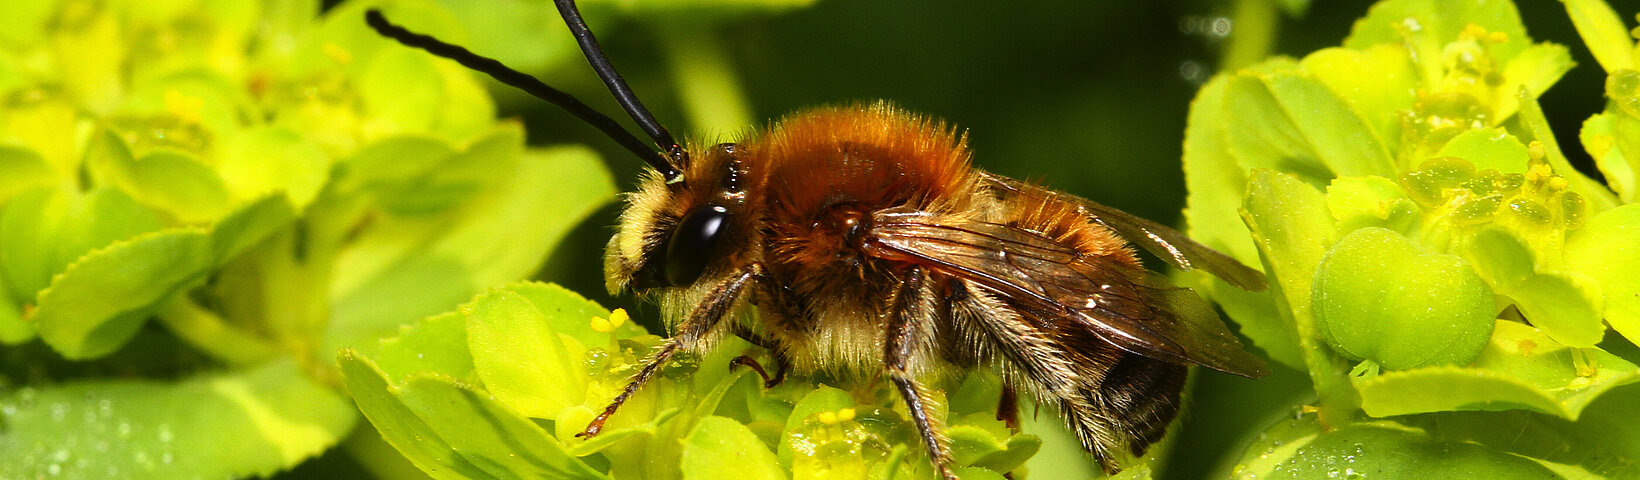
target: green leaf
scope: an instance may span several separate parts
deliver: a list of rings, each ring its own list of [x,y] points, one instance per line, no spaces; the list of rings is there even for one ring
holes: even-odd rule
[[[613,179],[594,154],[582,147],[527,151],[502,185],[490,185],[471,205],[462,208],[461,217],[452,223],[394,223],[385,219],[376,228],[364,234],[337,259],[337,274],[332,283],[333,318],[322,349],[373,346],[376,339],[392,335],[399,324],[439,313],[480,293],[485,286],[504,284],[534,273],[557,244],[588,215],[615,197]],[[406,235],[406,231],[428,232],[422,235]]]
[[[6,104],[6,116],[0,118],[0,138],[7,144],[31,150],[49,165],[58,178],[70,178],[80,169],[80,139],[76,136],[84,120],[78,116],[79,105],[54,94],[45,94],[37,98]]]
[[[1491,333],[1495,310],[1492,291],[1460,256],[1423,252],[1409,240],[1392,231],[1378,228],[1364,228],[1348,234],[1330,249],[1316,270],[1312,302],[1318,331],[1332,348],[1354,359],[1367,359],[1394,371],[1441,364],[1467,364],[1480,353]]]
[[[411,376],[397,387],[396,397],[412,412],[422,419],[433,432],[449,444],[456,453],[495,477],[502,478],[606,479],[605,475],[593,469],[579,459],[570,455],[551,435],[536,424],[492,399],[489,393],[468,386],[456,384],[450,378],[434,375]]]
[[[729,478],[754,480],[787,478],[776,458],[751,430],[735,420],[716,416],[707,416],[699,420],[683,442],[681,470],[684,479],[706,479]]]
[[[1568,234],[1564,250],[1565,269],[1592,277],[1597,282],[1604,297],[1604,308],[1602,314],[1611,327],[1632,342],[1640,343],[1640,275],[1635,274],[1640,271],[1640,204],[1630,204],[1603,212],[1588,221],[1583,227]]]
[[[954,425],[945,429],[945,433],[948,439],[953,462],[957,465],[970,465],[981,458],[997,453],[1003,452],[1006,448],[992,433],[982,428],[971,425]]]
[[[1039,451],[1043,442],[1041,438],[1035,435],[1019,434],[1008,438],[1003,450],[981,457],[973,461],[972,465],[985,468],[997,472],[1011,472],[1021,467]]]
[[[339,162],[342,172],[336,183],[337,190],[345,192],[360,190],[373,193],[389,212],[398,215],[415,215],[441,212],[459,203],[488,185],[473,185],[439,180],[442,172],[457,172],[469,178],[476,173],[506,174],[509,164],[496,162],[509,160],[513,157],[494,158],[462,156],[444,141],[428,136],[403,135],[388,138],[363,146],[354,155]],[[481,160],[485,163],[472,164],[467,160]]]
[[[7,427],[5,440],[0,446],[0,478],[196,478],[265,477],[290,468],[336,444],[352,429],[357,416],[345,398],[309,377],[291,360],[282,360],[244,371],[206,374],[176,382],[144,380],[99,380],[75,382],[44,388],[22,388],[0,398],[0,417]]]
[[[1476,170],[1492,169],[1502,173],[1526,173],[1529,153],[1524,144],[1501,128],[1494,129],[1477,129],[1465,131],[1448,141],[1435,156],[1446,156],[1463,158],[1473,164]]]
[[[577,293],[556,284],[535,282],[520,282],[506,286],[507,290],[521,295],[530,301],[542,314],[557,332],[573,338],[580,343],[589,347],[606,345],[612,336],[617,339],[630,338],[646,334],[643,327],[632,321],[624,322],[609,332],[601,332],[593,327],[592,317],[610,318],[611,314],[609,310]]]
[[[1474,234],[1464,248],[1464,256],[1471,261],[1476,270],[1493,288],[1495,292],[1513,301],[1525,318],[1562,343],[1579,347],[1590,347],[1601,341],[1605,329],[1601,321],[1601,287],[1593,277],[1582,273],[1543,270],[1537,267],[1540,262],[1524,240],[1511,230],[1489,226]]]
[[[1509,93],[1522,91],[1529,92],[1534,98],[1543,93],[1575,65],[1568,50],[1564,46],[1553,44],[1536,44],[1528,47],[1514,57],[1509,59],[1502,69],[1503,82],[1496,90],[1505,94],[1498,98],[1495,112],[1496,118],[1503,119],[1515,114],[1521,106],[1519,97]]]
[[[1251,480],[1268,478],[1278,465],[1284,464],[1304,447],[1326,431],[1314,415],[1300,415],[1296,416],[1284,416],[1275,423],[1254,437],[1232,470],[1235,480]]]
[[[586,400],[588,375],[585,367],[584,348],[567,336],[559,334],[532,302],[523,296],[505,289],[495,289],[479,297],[467,310],[467,334],[470,351],[478,375],[500,403],[523,415],[536,418],[554,418],[565,408],[582,404]]]
[[[1624,203],[1633,203],[1640,198],[1640,170],[1635,167],[1640,164],[1640,118],[1617,113],[1603,113],[1592,116],[1584,124],[1580,136],[1581,142],[1590,154],[1612,190]],[[1636,83],[1640,85],[1640,72],[1627,71]],[[1640,103],[1640,97],[1631,97],[1635,102]]]
[[[130,338],[152,312],[173,294],[202,283],[214,263],[211,236],[203,229],[181,228],[146,234],[91,253],[71,265],[40,294],[33,322],[42,339],[67,358],[76,359],[96,358],[112,352]]]
[[[1361,50],[1380,44],[1408,44],[1413,54],[1425,62],[1440,62],[1442,57],[1439,50],[1444,45],[1457,39],[1462,30],[1472,24],[1504,35],[1504,41],[1489,47],[1491,54],[1501,62],[1506,62],[1531,44],[1513,2],[1506,0],[1481,0],[1459,3],[1453,3],[1436,0],[1389,0],[1379,2],[1370,9],[1366,16],[1355,23],[1349,36],[1344,42],[1344,47]]]
[[[414,373],[435,373],[444,375],[466,383],[477,384],[479,380],[468,346],[466,317],[458,312],[449,312],[424,319],[414,324],[401,328],[398,336],[382,340],[377,364],[388,378],[401,381]]]
[[[975,467],[954,468],[954,472],[960,480],[1007,480],[1002,474],[991,470]]]
[[[1316,270],[1333,241],[1335,228],[1322,194],[1293,176],[1268,170],[1255,170],[1249,180],[1247,193],[1242,203],[1242,216],[1259,248],[1265,270],[1272,278],[1271,293],[1283,321],[1288,323],[1303,356],[1305,366],[1325,404],[1338,404],[1344,410],[1353,409],[1352,392],[1344,376],[1350,365],[1326,353],[1312,310],[1312,290]]]
[[[1365,227],[1377,227],[1404,233],[1411,230],[1419,219],[1419,209],[1393,180],[1377,176],[1343,177],[1335,179],[1327,188],[1327,209],[1336,221],[1340,235]]]
[[[803,435],[802,428],[805,420],[824,412],[835,412],[842,409],[854,407],[856,403],[846,391],[824,385],[820,385],[797,402],[786,421],[786,426],[777,449],[777,453],[781,463],[785,465],[792,465],[795,455],[811,456],[815,454],[813,442]],[[808,451],[799,452],[793,448],[799,445],[806,446]]]
[[[1388,149],[1362,116],[1315,78],[1293,65],[1268,61],[1261,70],[1246,70],[1235,77],[1227,94],[1227,113],[1232,111],[1238,128],[1229,131],[1231,145],[1243,168],[1268,167],[1300,175],[1308,181],[1324,182],[1336,176],[1386,175],[1394,172],[1394,165]]]
[[[134,79],[131,92],[121,105],[121,114],[128,117],[152,119],[157,122],[174,122],[203,130],[203,135],[214,136],[231,135],[243,129],[247,118],[256,114],[257,108],[245,87],[226,77],[224,72],[202,68],[193,64],[183,70]],[[174,59],[184,53],[172,50],[165,53]],[[139,62],[140,65],[163,62]],[[202,153],[208,150],[200,149],[195,152]]]
[[[1627,27],[1617,13],[1603,0],[1564,0],[1564,4],[1568,14],[1585,44],[1602,67],[1608,72],[1635,68],[1634,42]]]
[[[236,199],[247,199],[260,197],[272,192],[284,192],[299,211],[312,202],[329,178],[330,158],[317,144],[294,131],[278,127],[258,127],[224,138],[216,166],[223,182]]]
[[[58,63],[58,78],[63,82],[62,89],[78,103],[93,112],[109,112],[117,105],[124,90],[125,63],[128,41],[123,35],[118,12],[113,9],[68,10],[71,15],[64,15],[53,22],[57,26],[48,39],[52,54],[59,59],[73,59]]]
[[[1540,272],[1529,277],[1519,284],[1506,289],[1499,288],[1498,292],[1513,298],[1524,317],[1559,342],[1578,347],[1591,347],[1600,342],[1604,336],[1605,326],[1601,321],[1602,305],[1601,287],[1590,276],[1573,273],[1551,272]]]
[[[366,416],[385,440],[422,471],[435,478],[444,479],[481,479],[492,477],[459,453],[429,425],[396,396],[398,388],[391,385],[373,362],[350,349],[343,349],[339,354],[339,362],[346,386],[361,412]]]
[[[440,74],[433,64],[433,57],[413,49],[384,49],[365,59],[359,78],[358,91],[369,119],[364,128],[385,132],[429,132],[440,112],[443,82]]]
[[[21,302],[33,301],[36,292],[43,289],[72,262],[96,248],[104,247],[115,241],[128,239],[141,233],[157,230],[161,223],[151,212],[120,191],[111,189],[98,189],[84,195],[50,187],[32,190],[16,197],[0,211],[0,267],[15,299]]]
[[[37,187],[48,185],[57,178],[51,167],[39,153],[29,149],[6,145],[0,145],[0,204],[4,204],[16,195]]]
[[[1493,227],[1480,230],[1468,241],[1464,252],[1465,258],[1469,260],[1477,273],[1491,285],[1505,288],[1521,283],[1534,274],[1535,268],[1535,261],[1533,253],[1525,243],[1506,229]]]
[[[1640,411],[1640,385],[1633,384],[1610,390],[1588,404],[1576,422],[1524,411],[1496,412],[1444,412],[1401,417],[1406,424],[1422,428],[1442,441],[1471,443],[1533,459],[1568,478],[1633,478],[1640,453],[1640,431],[1632,427],[1633,412]]]
[[[232,203],[226,187],[216,173],[192,157],[177,151],[166,150],[152,153],[134,162],[126,173],[127,177],[121,187],[131,193],[133,197],[144,203],[172,214],[180,221],[186,223],[205,222],[221,216]]]
[[[230,212],[212,227],[211,233],[216,264],[220,265],[230,260],[266,239],[271,235],[295,222],[297,213],[293,210],[289,201],[281,194],[271,194],[241,205]]]
[[[1258,252],[1237,212],[1245,189],[1247,175],[1229,152],[1228,107],[1224,104],[1231,77],[1219,75],[1205,85],[1192,103],[1184,146],[1183,162],[1189,194],[1184,214],[1187,232],[1196,241],[1233,257],[1245,264],[1257,265]],[[1209,294],[1241,328],[1241,332],[1249,337],[1275,361],[1295,367],[1302,365],[1301,355],[1291,323],[1282,321],[1268,295],[1251,293],[1231,286],[1211,276],[1197,273],[1198,290]]]
[[[212,229],[175,228],[138,236],[86,254],[53,279],[49,287],[40,292],[33,321],[45,342],[68,358],[80,359],[104,356],[125,343],[143,322],[175,294],[202,283],[214,269],[294,220],[294,214],[282,196],[272,195],[261,199],[231,213]]]
[[[1267,478],[1413,478],[1470,479],[1557,479],[1561,477],[1533,461],[1475,444],[1445,442],[1432,439],[1420,432],[1387,426],[1356,424],[1321,434],[1297,451],[1293,457],[1278,465]]]
[[[1485,411],[1523,409],[1574,420],[1591,401],[1611,388],[1640,380],[1640,367],[1597,348],[1575,348],[1560,344],[1538,329],[1512,321],[1498,321],[1495,332],[1486,348],[1471,367],[1432,367],[1396,372],[1388,372],[1372,377],[1354,379],[1362,397],[1362,407],[1369,415],[1380,417],[1457,410],[1478,410]]]
[[[1216,76],[1201,89],[1192,103],[1183,148],[1183,164],[1189,193],[1184,214],[1188,232],[1193,239],[1248,264],[1256,263],[1258,252],[1248,237],[1246,226],[1239,221],[1237,210],[1245,188],[1247,175],[1234,157],[1228,153],[1229,136],[1225,98],[1231,82],[1229,76]]]
[[[1410,93],[1417,89],[1419,78],[1406,51],[1398,45],[1377,45],[1361,50],[1342,48],[1322,49],[1305,56],[1300,63],[1304,70],[1331,90],[1362,118],[1387,148],[1394,152],[1400,143],[1404,112],[1415,110],[1416,96]]]
[[[22,318],[20,308],[13,301],[11,295],[7,292],[2,278],[0,278],[0,344],[13,345],[22,343],[34,338],[36,334],[35,330]]]

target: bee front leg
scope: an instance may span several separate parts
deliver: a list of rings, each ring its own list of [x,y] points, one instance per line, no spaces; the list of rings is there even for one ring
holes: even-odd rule
[[[758,269],[755,264],[742,270],[715,286],[678,327],[674,336],[670,338],[653,354],[646,360],[646,364],[631,380],[624,389],[603,412],[592,420],[583,432],[577,433],[575,437],[590,438],[600,433],[606,420],[660,368],[672,355],[681,350],[694,349],[701,340],[709,335],[730,310]]]
[[[884,362],[888,375],[907,404],[908,411],[920,434],[940,478],[953,480],[957,478],[950,468],[950,454],[938,420],[929,416],[930,399],[913,377],[911,365],[926,350],[917,347],[931,340],[934,322],[938,321],[934,299],[938,298],[928,288],[927,273],[921,269],[914,269],[894,297],[884,340]]]

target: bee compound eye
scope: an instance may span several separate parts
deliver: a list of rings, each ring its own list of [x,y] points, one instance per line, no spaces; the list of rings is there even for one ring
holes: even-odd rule
[[[728,215],[727,208],[714,204],[705,204],[694,209],[681,220],[669,239],[665,255],[664,274],[668,283],[673,286],[682,286],[694,282],[703,272],[714,252],[714,247],[724,231]]]

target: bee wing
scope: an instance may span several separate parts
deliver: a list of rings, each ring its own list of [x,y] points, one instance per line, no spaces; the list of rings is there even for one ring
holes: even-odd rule
[[[1098,257],[1090,257],[1042,235],[1010,226],[974,221],[942,221],[932,216],[881,214],[875,218],[865,240],[868,251],[880,257],[916,263],[990,289],[1031,314],[1046,319],[1058,319],[1080,325],[1102,339],[1126,351],[1175,364],[1198,364],[1221,371],[1257,379],[1269,373],[1263,361],[1244,351],[1209,304],[1190,289],[1175,287],[1158,274]]]
[[[1158,223],[1088,200],[1068,194],[1048,191],[1011,178],[987,173],[982,175],[994,186],[1005,194],[1009,192],[1055,196],[1083,207],[1091,220],[1112,230],[1126,239],[1177,268],[1187,271],[1199,268],[1212,274],[1239,288],[1251,291],[1262,291],[1266,289],[1265,274],[1247,266],[1233,258],[1194,241],[1182,233]]]

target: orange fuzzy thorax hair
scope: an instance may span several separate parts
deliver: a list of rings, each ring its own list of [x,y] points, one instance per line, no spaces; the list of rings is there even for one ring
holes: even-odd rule
[[[764,133],[744,142],[748,168],[765,181],[766,203],[774,220],[804,221],[826,207],[843,203],[856,203],[881,208],[891,205],[904,205],[935,211],[964,207],[958,199],[971,190],[973,182],[965,139],[943,123],[904,112],[884,102],[871,104],[816,109],[788,116]]]

